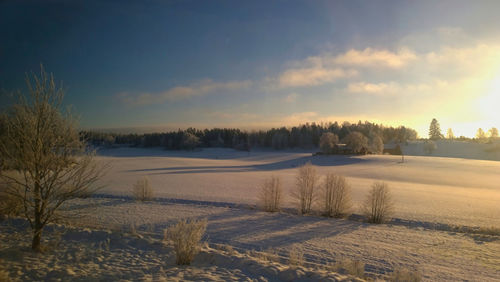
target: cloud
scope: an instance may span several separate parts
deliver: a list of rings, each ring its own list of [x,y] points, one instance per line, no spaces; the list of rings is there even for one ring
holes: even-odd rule
[[[290,63],[288,68],[276,77],[267,79],[271,86],[267,88],[283,88],[306,87],[322,85],[335,82],[339,80],[352,78],[358,76],[363,68],[380,68],[399,69],[404,67],[418,58],[414,52],[407,48],[402,48],[396,52],[392,52],[387,50],[377,50],[370,48],[362,50],[351,49],[343,53],[339,54],[326,53],[322,55],[315,56],[311,56],[303,60]]]
[[[251,113],[242,112],[240,113],[234,112],[214,111],[216,112],[211,112],[206,114],[207,118],[212,118],[216,120],[229,120],[232,122],[239,122],[251,120],[255,119],[259,117],[259,115]]]
[[[261,80],[220,82],[206,81],[170,88],[163,92],[130,94],[125,92],[116,96],[129,105],[143,105],[194,98],[214,92],[233,91],[258,84],[261,90],[269,90],[263,101],[258,94],[247,100],[252,106],[240,107],[241,100],[235,99],[217,112],[202,115],[197,111],[176,120],[184,122],[194,116],[190,122],[198,121],[208,127],[224,125],[243,126],[247,125],[251,128],[302,124],[307,122],[372,120],[390,124],[400,122],[417,128],[422,133],[428,125],[427,116],[447,117],[450,123],[479,118],[500,120],[492,99],[483,99],[491,108],[474,103],[488,92],[488,86],[493,81],[500,81],[500,44],[495,41],[484,41],[478,44],[426,46],[429,48],[402,48],[395,51],[370,47],[359,49],[350,49],[343,52],[323,53],[297,61],[285,63],[285,68]],[[461,30],[443,29],[441,33],[451,35],[460,34]],[[490,97],[498,98],[497,90]],[[329,116],[328,113],[337,113],[339,116]],[[211,106],[210,111],[217,109]],[[275,94],[274,98],[267,94]]]
[[[174,101],[191,98],[218,91],[233,91],[250,87],[251,81],[247,80],[243,81],[217,82],[206,80],[201,82],[192,84],[188,86],[180,86],[174,87],[162,92],[152,93],[145,92],[134,95],[124,92],[117,94],[116,97],[124,104],[137,106],[144,105],[148,105],[158,103],[162,103],[166,101]]]
[[[498,69],[500,61],[500,45],[496,44],[486,44],[482,43],[471,47],[462,48],[450,47],[444,46],[437,51],[429,52],[424,56],[424,63],[427,64],[430,69],[437,69],[441,71],[447,71],[452,70],[454,73],[470,75],[487,74],[494,70]]]
[[[332,82],[340,78],[345,78],[354,76],[357,72],[353,70],[345,70],[341,68],[335,68],[331,69],[320,66],[315,67],[296,69],[291,69],[286,71],[280,75],[279,80],[279,87],[293,87],[312,86],[319,85]]]
[[[417,56],[414,52],[407,48],[402,48],[396,52],[392,52],[387,50],[376,50],[371,48],[367,48],[363,50],[352,49],[333,58],[326,58],[335,64],[351,66],[372,67],[378,67],[376,68],[385,67],[398,69],[406,66],[410,62],[416,60]]]
[[[290,115],[283,117],[282,119],[286,124],[293,125],[297,125],[302,123],[311,122],[317,120],[318,116],[318,113],[314,112],[301,112],[297,113],[294,113]]]
[[[350,83],[347,88],[347,91],[351,93],[363,93],[379,95],[391,95],[396,93],[400,91],[400,85],[394,82],[384,83],[374,83],[360,82],[355,83]]]
[[[290,94],[286,96],[283,100],[285,103],[295,103],[299,95],[296,93],[290,93]]]

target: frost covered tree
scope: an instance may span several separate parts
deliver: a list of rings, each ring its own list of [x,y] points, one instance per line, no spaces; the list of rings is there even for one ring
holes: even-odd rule
[[[321,135],[319,143],[321,151],[328,154],[333,153],[335,147],[339,140],[338,136],[335,134],[330,132],[326,132]]]
[[[323,191],[324,215],[332,217],[341,217],[347,215],[349,211],[352,206],[350,192],[350,187],[344,176],[328,173],[324,181],[323,187]]]
[[[455,138],[454,134],[451,128],[448,128],[446,137],[448,138],[446,139],[453,140]]]
[[[394,210],[394,202],[388,186],[386,183],[380,182],[375,182],[372,186],[372,188],[367,196],[362,208],[365,215],[370,223],[382,223],[387,220],[389,220]]]
[[[362,133],[358,132],[350,132],[343,140],[343,142],[352,149],[354,153],[359,153],[361,152],[363,148],[367,148],[368,146],[368,140]]]
[[[430,125],[429,130],[429,139],[433,140],[437,140],[442,139],[443,135],[442,135],[439,123],[435,118],[433,118]]]
[[[493,127],[488,131],[489,133],[489,135],[491,139],[498,138],[499,134],[499,132],[497,128]]]
[[[377,135],[375,135],[370,139],[369,146],[371,151],[376,154],[380,154],[382,153],[384,149],[384,145],[383,141],[381,137]]]
[[[315,169],[310,162],[298,168],[298,173],[296,177],[296,189],[291,191],[291,196],[298,201],[298,210],[300,214],[306,214],[310,212],[315,195],[315,190],[318,181],[318,177]]]
[[[486,134],[482,128],[479,128],[476,133],[476,138],[480,141],[484,141],[486,138]]]
[[[76,197],[87,196],[98,188],[94,184],[103,174],[105,170],[94,161],[93,152],[88,151],[85,142],[80,138],[76,121],[69,110],[62,110],[62,104],[64,93],[61,87],[57,87],[52,76],[47,74],[42,67],[40,76],[34,74],[26,76],[26,82],[29,95],[19,95],[18,101],[5,112],[5,130],[4,137],[0,139],[0,151],[4,164],[0,172],[0,178],[8,194],[19,199],[22,204],[21,208],[32,229],[32,250],[41,251],[41,240],[43,228],[57,218],[58,210],[64,202]]]
[[[271,212],[275,212],[280,210],[283,199],[283,190],[280,178],[273,176],[269,179],[265,180],[261,188],[261,191],[259,195],[260,204],[265,211]]]
[[[184,148],[188,150],[192,150],[196,148],[198,146],[199,142],[199,138],[195,135],[189,132],[185,132],[183,135],[182,141],[183,147]]]

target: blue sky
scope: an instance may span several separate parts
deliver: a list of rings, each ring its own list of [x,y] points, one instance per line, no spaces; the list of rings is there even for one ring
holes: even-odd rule
[[[81,126],[87,128],[137,128],[174,129],[180,127],[228,127],[257,128],[315,122],[370,120],[390,125],[407,125],[415,128],[425,137],[431,118],[438,118],[444,131],[450,126],[457,135],[473,136],[478,127],[500,126],[500,117],[494,104],[500,100],[500,30],[500,1],[132,1],[7,1],[0,2],[0,87],[5,105],[8,101],[5,93],[18,89],[23,90],[25,73],[38,70],[40,63],[59,80],[63,81],[67,90],[66,103],[72,104],[81,117]]]

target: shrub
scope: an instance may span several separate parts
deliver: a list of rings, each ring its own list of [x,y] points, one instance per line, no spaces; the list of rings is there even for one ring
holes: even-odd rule
[[[265,211],[274,212],[279,211],[282,201],[283,191],[281,183],[280,178],[274,176],[269,179],[264,181],[261,190],[259,197],[262,207]]]
[[[367,216],[368,222],[373,223],[381,223],[387,220],[391,215],[393,211],[393,201],[387,184],[382,182],[375,182],[372,187],[365,201],[363,209],[364,214]]]
[[[345,259],[343,260],[338,262],[333,266],[333,270],[342,274],[348,274],[362,278],[364,278],[364,273],[365,265],[363,262],[356,260]]]
[[[207,220],[198,220],[200,221],[193,220],[189,221],[185,220],[181,220],[175,225],[165,230],[165,239],[173,243],[174,248],[176,256],[176,263],[179,265],[188,265],[193,261],[194,257],[199,251],[201,247],[200,242],[205,231],[207,226]]]
[[[299,208],[299,213],[303,214],[307,214],[311,211],[311,207],[314,197],[314,191],[317,181],[317,176],[315,168],[313,167],[311,163],[307,163],[299,168],[297,177],[296,178],[296,189],[292,193],[292,197],[298,200]]]
[[[153,197],[153,192],[148,178],[146,177],[142,177],[144,178],[140,179],[133,185],[132,194],[135,199],[139,201],[148,201],[152,199]]]
[[[352,205],[351,202],[350,189],[345,177],[336,175],[332,173],[326,175],[325,181],[323,186],[324,198],[324,215],[332,217],[341,217],[347,215]]]
[[[289,265],[292,266],[299,266],[303,265],[303,254],[302,250],[295,246],[293,246],[289,251]]]
[[[399,282],[418,282],[422,280],[421,274],[419,272],[411,271],[405,268],[401,268],[399,269],[395,269],[390,278],[390,281]]]

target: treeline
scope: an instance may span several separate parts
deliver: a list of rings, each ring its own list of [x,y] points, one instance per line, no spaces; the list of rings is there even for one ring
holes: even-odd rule
[[[380,137],[384,143],[393,142],[404,142],[417,139],[417,131],[403,126],[397,127],[389,127],[369,122],[360,122],[353,124],[345,121],[341,126],[338,122],[324,124],[308,123],[290,128],[284,127],[267,130],[251,131],[250,132],[232,128],[217,128],[201,130],[193,128],[162,133],[130,134],[122,134],[93,131],[85,131],[81,132],[83,138],[93,145],[98,146],[128,145],[138,147],[162,147],[173,150],[186,149],[193,149],[197,147],[218,147],[233,148],[241,150],[249,150],[253,147],[265,147],[277,149],[294,148],[311,148],[318,147],[322,134],[330,132],[338,136],[341,140],[352,132],[358,132],[371,139],[375,136]]]

